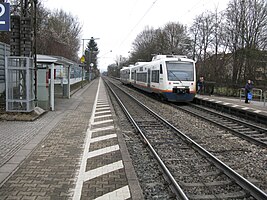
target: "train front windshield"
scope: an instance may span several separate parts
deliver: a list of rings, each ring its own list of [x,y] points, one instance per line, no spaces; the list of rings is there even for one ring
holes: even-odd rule
[[[170,81],[193,81],[194,79],[194,66],[192,62],[173,62],[167,61],[166,63],[168,79]]]

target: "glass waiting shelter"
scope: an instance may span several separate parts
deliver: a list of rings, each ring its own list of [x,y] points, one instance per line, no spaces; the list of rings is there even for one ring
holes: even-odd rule
[[[55,97],[70,98],[70,75],[71,67],[75,64],[74,62],[62,57],[43,55],[37,55],[37,64],[38,68],[37,73],[37,81],[38,85],[37,90],[37,94],[38,106],[46,110],[55,110]]]

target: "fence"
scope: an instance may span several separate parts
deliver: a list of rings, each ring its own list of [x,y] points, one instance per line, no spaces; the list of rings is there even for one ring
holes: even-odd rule
[[[262,89],[254,88],[252,90],[253,98],[259,99],[259,101],[262,101],[263,94]],[[240,90],[239,88],[239,92],[240,102],[243,96],[244,99],[245,95],[245,88],[241,88]]]
[[[10,55],[10,46],[4,43],[1,43],[0,41],[0,95],[4,92],[6,88],[5,87],[5,57]]]
[[[31,112],[34,108],[34,97],[33,88],[34,76],[33,59],[26,57],[20,57],[10,56],[6,58],[5,78],[6,80],[6,111],[13,112]]]
[[[267,99],[267,91],[265,91],[264,94],[264,106],[265,106]]]

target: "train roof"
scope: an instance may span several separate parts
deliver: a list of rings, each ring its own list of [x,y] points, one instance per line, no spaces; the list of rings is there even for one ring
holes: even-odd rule
[[[129,65],[128,67],[124,67],[120,70],[125,70],[129,69],[131,70],[133,68],[143,66],[147,64],[148,64],[158,61],[179,61],[192,62],[196,62],[193,60],[186,57],[188,56],[182,55],[157,55],[153,57],[151,62],[136,62],[135,65]]]
[[[136,62],[134,66],[141,65],[149,63],[150,62]]]
[[[170,54],[172,55],[157,55],[153,56],[152,61],[164,59],[169,58],[187,58],[187,56],[183,55],[176,55]]]
[[[162,61],[179,61],[192,62],[196,62],[193,60],[186,57],[188,56],[182,55],[157,55],[153,57],[151,62]]]
[[[121,69],[119,70],[125,70],[130,69],[131,66],[127,67],[125,66]]]

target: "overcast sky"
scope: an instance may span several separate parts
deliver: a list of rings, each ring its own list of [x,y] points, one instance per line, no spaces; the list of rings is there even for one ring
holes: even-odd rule
[[[220,11],[225,9],[229,0],[77,0],[73,1],[61,0],[42,0],[44,6],[52,10],[55,9],[62,9],[67,12],[78,18],[83,28],[82,31],[82,39],[88,39],[92,37],[99,38],[96,42],[100,51],[99,56],[99,67],[101,71],[105,70],[110,63],[111,65],[119,54],[127,58],[132,47],[132,43],[138,34],[147,26],[155,28],[162,27],[169,22],[178,22],[189,27],[192,23],[194,18],[198,15],[208,10],[214,11],[216,7]],[[80,57],[82,54],[82,47],[80,51]],[[89,43],[85,40],[85,44]]]

